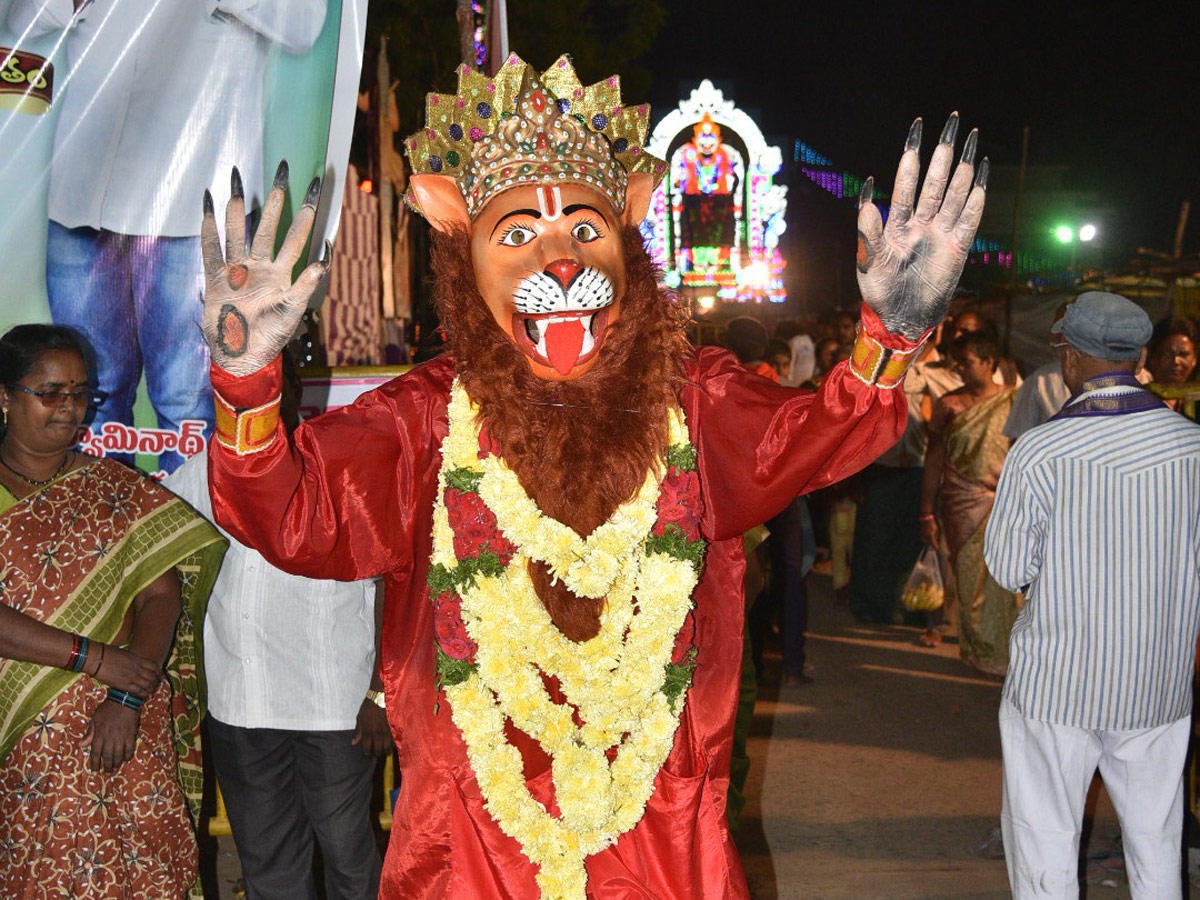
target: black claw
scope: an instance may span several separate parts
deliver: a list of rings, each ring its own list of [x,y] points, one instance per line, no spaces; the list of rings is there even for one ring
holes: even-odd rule
[[[214,201],[209,190],[205,188],[203,196],[203,212],[205,216],[211,216],[215,215]]]
[[[869,176],[864,182],[860,190],[859,203],[860,208],[871,202],[873,198],[873,176]]]
[[[307,189],[304,200],[304,204],[315,208],[320,194],[320,186],[321,184],[319,176],[313,178]]]
[[[322,265],[328,267],[330,264],[333,250],[331,242],[327,239],[324,242],[324,247],[321,261]]]
[[[989,160],[985,156],[980,165],[974,182],[975,186],[986,189],[989,171]]]
[[[289,167],[286,159],[282,159],[280,162],[274,177],[273,187],[285,190],[287,186],[289,177]]]
[[[919,116],[911,125],[906,141],[905,150],[919,150],[922,134],[922,120]]]
[[[939,142],[945,144],[951,144],[955,143],[959,122],[959,116],[957,112],[952,112],[944,125]]]
[[[961,158],[961,161],[968,164],[973,164],[976,153],[978,138],[978,129],[972,129],[965,142]]]
[[[242,180],[238,169],[235,165],[231,172],[231,195],[233,199],[243,199],[244,193]]]

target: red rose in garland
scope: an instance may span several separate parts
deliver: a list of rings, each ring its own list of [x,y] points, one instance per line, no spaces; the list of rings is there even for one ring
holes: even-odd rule
[[[444,591],[434,600],[435,612],[435,633],[438,643],[445,654],[455,659],[473,660],[477,646],[467,633],[465,626],[462,621],[460,600],[457,595],[449,591]]]
[[[692,541],[700,537],[699,523],[702,510],[702,502],[700,498],[698,476],[695,470],[684,471],[677,468],[673,468],[661,485],[658,507],[659,517],[653,528],[653,533],[660,536],[664,534],[666,526],[672,524],[678,525],[682,530],[686,539]]]
[[[516,549],[499,531],[495,516],[475,491],[462,491],[448,487],[445,492],[445,502],[451,526],[454,532],[454,554],[461,559],[477,556],[486,550],[490,550],[498,555],[502,564],[506,565]]]

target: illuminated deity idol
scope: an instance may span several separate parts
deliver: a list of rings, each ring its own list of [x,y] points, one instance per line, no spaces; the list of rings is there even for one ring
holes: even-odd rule
[[[678,150],[671,186],[673,215],[676,225],[676,233],[680,235],[679,268],[684,272],[698,265],[726,268],[738,262],[743,203],[744,163],[737,150],[721,141],[721,129],[706,112],[702,119],[694,126],[693,140]]]

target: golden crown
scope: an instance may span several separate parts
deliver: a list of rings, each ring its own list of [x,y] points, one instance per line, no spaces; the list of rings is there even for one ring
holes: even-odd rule
[[[621,101],[619,76],[583,87],[568,56],[564,55],[540,75],[513,53],[492,79],[464,64],[459,69],[458,94],[427,94],[425,128],[407,137],[406,150],[414,173],[453,175],[472,217],[498,192],[527,184],[587,184],[604,194],[619,213],[624,207],[628,172],[649,172],[657,180],[665,174],[666,164],[643,149],[651,112],[648,105],[626,106]],[[420,213],[419,207],[410,189],[406,200]]]

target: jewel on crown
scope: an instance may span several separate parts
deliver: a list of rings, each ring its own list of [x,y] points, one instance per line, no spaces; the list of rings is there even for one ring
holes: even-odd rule
[[[605,195],[618,212],[624,209],[627,172],[649,172],[656,180],[664,175],[667,165],[643,149],[649,122],[649,105],[625,106],[621,100],[619,78],[615,75],[589,86],[583,86],[566,54],[539,76],[514,53],[491,80],[467,65],[460,66],[457,95],[427,94],[425,128],[409,136],[405,145],[414,173],[453,176],[472,217],[497,193],[524,184],[585,184]],[[406,200],[420,211],[410,190]]]

